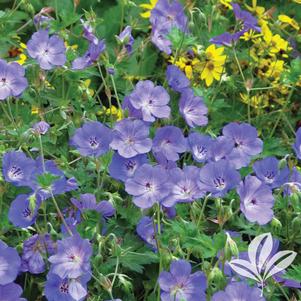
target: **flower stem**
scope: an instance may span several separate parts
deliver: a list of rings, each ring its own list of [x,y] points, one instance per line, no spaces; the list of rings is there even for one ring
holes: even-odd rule
[[[113,287],[117,276],[119,265],[119,257],[117,256],[115,269],[114,274],[112,281],[112,285],[111,285],[113,289]]]
[[[39,143],[40,147],[40,153],[42,161],[43,174],[44,173],[46,173],[46,171],[44,159],[44,153],[43,148],[42,139],[40,134],[38,134]]]
[[[11,116],[12,121],[15,128],[17,128],[16,123],[14,117],[12,113],[12,111],[10,103],[10,98],[8,98],[7,102],[10,116]]]
[[[247,116],[248,114],[248,123],[251,123],[251,115],[250,98],[250,92],[246,85],[246,79],[243,72],[239,61],[236,52],[235,47],[232,47],[233,51],[234,57],[238,67],[240,73],[243,80],[245,89],[246,89],[248,101]]]
[[[50,190],[52,200],[57,212],[65,227],[70,236],[73,236],[73,234],[65,220],[63,215],[59,207],[53,194],[52,190]]]
[[[4,113],[10,122],[13,123],[13,121],[7,111],[5,107],[5,106],[1,100],[0,102],[1,106]]]
[[[119,109],[121,113],[121,118],[123,118],[123,114],[120,100],[118,96],[118,95],[117,91],[116,86],[113,75],[110,75],[111,80],[112,82],[115,95],[118,105]]]
[[[160,221],[161,217],[161,210],[159,202],[157,205],[157,223],[158,231],[156,235],[156,227],[155,230],[155,235],[157,244],[159,259],[159,276],[162,270],[162,254],[160,248],[160,243],[158,237],[158,235],[161,235],[161,225]],[[157,289],[158,293],[157,297],[157,301],[160,301],[160,286],[158,285]]]
[[[278,117],[271,132],[270,137],[270,139],[273,135],[281,119],[282,116],[283,118],[284,111],[290,102],[290,98],[291,99],[295,89],[295,87],[294,85],[291,89],[289,94],[287,98],[285,103],[281,109]]]
[[[98,69],[102,80],[105,87],[105,93],[108,99],[110,108],[110,122],[111,128],[113,124],[112,109],[111,96],[111,92],[106,82],[106,78],[105,80],[103,73],[101,69],[101,67],[98,62],[97,64],[98,68]]]
[[[281,285],[281,284],[276,281],[275,282],[284,296],[287,301],[290,301],[291,300]]]
[[[199,218],[197,222],[197,228],[199,228],[200,223],[204,216],[204,213],[206,206],[207,205],[210,194],[206,196],[203,203],[202,208],[200,213]]]

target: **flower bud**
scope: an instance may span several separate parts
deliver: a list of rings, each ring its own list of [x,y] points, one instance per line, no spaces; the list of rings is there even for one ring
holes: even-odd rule
[[[218,267],[214,267],[209,274],[208,278],[208,282],[210,283],[214,283],[215,286],[219,289],[223,288],[226,282],[226,280],[222,272]]]
[[[290,187],[293,193],[290,196],[290,201],[294,204],[298,203],[300,199],[300,196],[298,191],[296,191],[296,187],[294,185],[290,185]]]
[[[224,212],[223,217],[223,221],[225,222],[231,218],[233,214],[232,208],[228,206],[227,206],[223,208],[223,214]]]
[[[53,12],[54,12],[54,8],[50,7],[43,7],[40,12],[40,14],[49,14]]]
[[[36,196],[37,195],[33,194],[29,197],[29,207],[32,212],[35,210],[36,206]]]
[[[227,238],[225,248],[225,256],[226,260],[230,260],[232,257],[233,256],[238,257],[239,253],[239,251],[236,242],[233,240],[228,232],[226,232]]]
[[[115,70],[113,66],[108,66],[106,70],[107,70],[107,73],[111,75],[115,75]]]
[[[35,10],[33,6],[30,2],[31,1],[25,0],[23,0],[22,3],[22,7],[24,10],[32,15],[35,13]]]
[[[279,161],[278,167],[281,169],[287,166],[287,160],[288,156],[287,154],[284,158]]]
[[[301,226],[301,215],[299,215],[293,219],[292,222],[292,228],[295,233],[299,233]]]
[[[271,222],[271,225],[273,229],[275,232],[279,232],[282,228],[282,224],[278,219],[274,217]]]
[[[100,282],[104,289],[108,291],[111,291],[112,287],[112,283],[109,278],[108,278],[104,276],[102,278],[101,276]]]
[[[253,85],[253,80],[251,79],[247,79],[245,83],[245,86],[246,90],[250,91],[252,89]]]

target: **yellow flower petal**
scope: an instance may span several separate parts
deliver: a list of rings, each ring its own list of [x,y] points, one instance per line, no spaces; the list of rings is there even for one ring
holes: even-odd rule
[[[300,27],[299,26],[297,22],[293,19],[286,15],[279,15],[278,18],[279,21],[283,23],[285,23],[291,25],[294,29],[299,30]]]
[[[205,68],[201,74],[201,79],[205,79],[209,74],[210,70],[207,68]]]
[[[150,10],[154,7],[150,4],[140,4],[139,7],[141,7],[141,8]]]
[[[210,86],[213,82],[213,75],[210,73],[208,73],[208,75],[205,80],[207,86]]]
[[[189,65],[185,67],[185,73],[187,77],[187,78],[191,80],[193,76],[193,71],[191,66]]]

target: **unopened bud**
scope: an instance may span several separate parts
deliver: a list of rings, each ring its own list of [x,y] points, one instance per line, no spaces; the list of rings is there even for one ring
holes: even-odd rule
[[[214,267],[209,274],[208,278],[208,282],[210,283],[214,283],[214,286],[218,288],[219,289],[221,289],[224,285],[226,281],[224,276],[222,272],[218,267]]]
[[[287,160],[288,156],[285,156],[284,158],[279,161],[278,167],[281,169],[285,167],[287,167]]]
[[[271,225],[273,229],[277,232],[279,232],[282,228],[282,224],[278,219],[274,217],[271,222]]]
[[[245,88],[249,91],[252,89],[253,85],[253,80],[251,79],[247,79],[245,83]]]
[[[45,7],[41,9],[40,14],[49,14],[53,12],[54,12],[54,8],[50,7]]]
[[[101,276],[100,282],[104,289],[108,291],[111,291],[112,289],[112,283],[108,277],[103,276],[102,278]]]
[[[239,253],[239,251],[236,242],[233,240],[228,232],[226,232],[227,238],[225,248],[225,256],[226,260],[230,260],[233,256],[238,257]]]
[[[292,228],[295,233],[298,233],[300,231],[301,225],[301,215],[300,215],[296,217],[292,220]]]

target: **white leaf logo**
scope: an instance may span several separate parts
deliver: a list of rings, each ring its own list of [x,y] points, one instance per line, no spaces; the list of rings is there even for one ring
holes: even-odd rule
[[[241,259],[235,259],[230,261],[229,263],[232,269],[237,273],[243,276],[254,280],[257,282],[261,283],[262,289],[263,289],[265,281],[272,276],[282,271],[292,264],[297,254],[296,252],[287,250],[276,253],[273,252],[273,239],[271,233],[265,233],[254,238],[250,244],[248,248],[248,253],[249,261]]]

